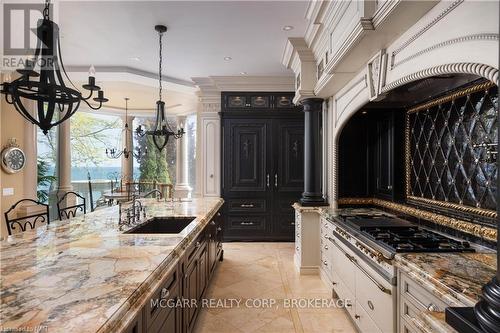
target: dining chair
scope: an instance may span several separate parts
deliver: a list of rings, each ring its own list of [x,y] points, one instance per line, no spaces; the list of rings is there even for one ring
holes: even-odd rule
[[[68,191],[58,200],[57,205],[59,220],[68,219],[76,216],[77,212],[80,211],[86,214],[86,201],[84,197],[77,193],[72,191]],[[69,199],[74,199],[75,204],[68,205],[64,206],[62,202]],[[78,203],[79,199],[81,200],[81,203]]]
[[[22,199],[17,202],[8,210],[4,213],[5,219],[7,226],[8,234],[11,235],[13,231],[17,231],[19,228],[21,232],[25,232],[28,226],[32,229],[34,229],[37,223],[41,224],[46,222],[47,226],[50,222],[49,217],[49,205],[43,203],[32,199]],[[40,209],[38,213],[34,213],[26,216],[17,217],[17,213],[16,208],[20,203],[30,203],[35,204],[32,206],[39,206]],[[15,218],[12,213],[12,212],[16,213]]]

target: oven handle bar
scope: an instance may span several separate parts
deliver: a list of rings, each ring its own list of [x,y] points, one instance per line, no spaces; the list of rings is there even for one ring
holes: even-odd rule
[[[374,278],[360,265],[358,263],[355,257],[349,254],[343,249],[339,246],[333,238],[326,236],[325,237],[337,247],[353,264],[364,274],[383,292],[389,294],[387,295],[392,295],[392,294],[391,290],[385,287]]]

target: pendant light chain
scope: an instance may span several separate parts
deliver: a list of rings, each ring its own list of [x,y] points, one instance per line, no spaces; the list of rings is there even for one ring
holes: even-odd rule
[[[48,21],[49,17],[50,5],[50,0],[45,0],[45,7],[43,11],[44,20],[45,19],[47,19]]]
[[[162,101],[162,47],[163,49],[162,39],[163,33],[160,32],[159,35],[159,77],[159,100]]]

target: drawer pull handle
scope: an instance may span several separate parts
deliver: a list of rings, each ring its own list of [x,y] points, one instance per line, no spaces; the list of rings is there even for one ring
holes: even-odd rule
[[[374,278],[361,266],[359,264],[354,256],[352,256],[346,252],[338,245],[334,239],[330,237],[325,237],[334,244],[351,262],[366,276],[383,292],[389,295],[393,295],[392,294],[391,290],[386,288],[381,284]]]
[[[374,306],[372,302],[369,300],[368,303],[369,308],[372,310],[374,310]]]
[[[217,231],[222,231],[222,229],[223,228],[219,227],[218,226]]]
[[[356,319],[360,319],[360,315],[357,315],[356,313],[355,318]]]
[[[196,248],[198,248],[202,245],[201,244],[198,240],[195,245]]]
[[[295,225],[295,222],[290,222],[291,225]]]
[[[270,177],[268,173],[266,176],[266,184],[269,189],[270,186]]]
[[[324,247],[325,250],[328,250],[328,246],[326,244]]]
[[[297,245],[296,250],[299,251],[299,247]]]
[[[254,208],[254,205],[252,204],[241,204],[240,207],[243,208]]]
[[[333,286],[337,285],[337,282],[332,282],[332,285],[335,285]]]
[[[346,307],[352,307],[352,303],[346,303]]]
[[[433,312],[439,312],[439,309],[435,304],[431,303],[427,308],[428,311]]]
[[[221,214],[220,211],[219,213],[218,211],[217,216],[219,216],[220,218]]]
[[[328,266],[328,264],[326,260],[324,260],[323,263],[325,266]]]
[[[168,297],[169,295],[170,294],[168,289],[164,288],[162,288],[161,294],[161,298],[164,299]]]
[[[215,221],[210,221],[212,222],[209,224],[214,225],[216,224]]]
[[[242,222],[239,224],[244,225],[254,225],[254,223],[252,222]]]

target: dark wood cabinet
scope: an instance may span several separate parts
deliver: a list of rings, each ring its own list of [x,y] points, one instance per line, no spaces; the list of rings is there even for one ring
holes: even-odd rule
[[[354,115],[342,131],[339,143],[339,197],[374,197],[394,201],[402,201],[404,197],[404,113],[399,110],[363,110]]]
[[[273,110],[258,109],[236,113],[233,108],[223,108],[222,117],[222,194],[225,201],[224,210],[226,218],[224,225],[224,240],[293,240],[294,222],[294,212],[291,205],[299,199],[303,190],[304,160],[304,125],[303,114],[293,107],[291,101],[293,94],[268,93],[271,99]],[[236,93],[223,93],[223,101],[228,101]],[[252,93],[238,94],[252,98]],[[280,107],[276,106],[277,100],[281,101]]]
[[[153,293],[151,298],[128,326],[122,333],[184,333],[193,332],[199,311],[202,298],[209,284],[210,279],[214,272],[218,261],[222,261],[223,257],[222,238],[222,230],[223,218],[219,210],[204,229],[188,247],[175,266],[166,272],[159,285]]]
[[[122,332],[125,333],[140,333],[144,332],[143,327],[143,314],[141,311],[134,319],[130,325]]]
[[[292,102],[294,95],[293,93],[285,92],[278,92],[274,93],[266,92],[224,92],[222,95],[222,106],[225,111],[258,110],[281,109],[296,109]]]
[[[402,199],[403,195],[403,189],[404,169],[403,171],[404,147],[403,126],[404,122],[400,112],[388,111],[378,113],[372,122],[372,143],[371,147],[372,165],[372,192],[374,196],[395,201]]]

